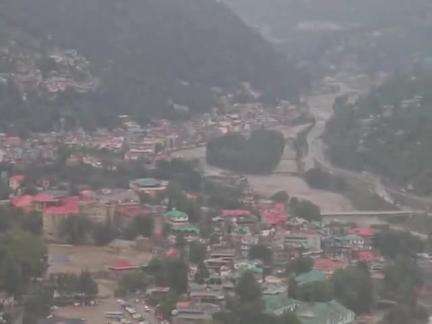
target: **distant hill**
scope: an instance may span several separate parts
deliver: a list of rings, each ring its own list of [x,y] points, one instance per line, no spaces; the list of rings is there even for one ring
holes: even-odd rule
[[[262,93],[263,100],[274,100],[280,98],[296,98],[299,91],[306,83],[304,76],[257,33],[253,31],[245,24],[226,6],[214,0],[4,0],[0,4],[0,76],[3,75],[3,86],[0,82],[0,112],[3,116],[0,126],[13,123],[34,129],[45,129],[54,120],[65,119],[69,124],[78,121],[89,127],[111,122],[117,113],[130,113],[142,121],[153,115],[168,116],[172,104],[186,105],[193,111],[206,111],[214,104],[214,87],[232,91],[243,81],[249,82]],[[57,49],[72,49],[77,51],[74,61],[89,62],[74,70],[64,65],[59,73],[59,66],[52,62],[52,50]],[[10,74],[21,74],[20,80],[28,77],[29,69],[34,75],[37,68],[43,74],[36,77],[39,87],[26,92],[24,100],[20,91],[14,88],[15,82],[10,82]],[[40,85],[46,86],[49,92],[55,91],[48,86],[60,76],[66,78],[67,89],[59,91],[48,101],[41,94]],[[18,62],[10,57],[17,57],[17,52],[21,58]]]
[[[361,98],[355,103],[351,103],[343,98],[337,100],[335,106],[335,117],[327,124],[326,140],[329,145],[329,154],[334,163],[344,167],[360,170],[372,170],[381,174],[399,184],[424,195],[432,195],[432,91],[432,70],[429,74],[424,72],[411,75],[396,76],[380,87],[372,91],[368,96]]]
[[[327,71],[329,67],[333,66],[337,68],[351,66],[353,62],[364,71],[372,72],[379,70],[392,71],[432,56],[432,46],[429,40],[432,32],[432,2],[428,0],[327,0],[323,1],[297,0],[273,0],[269,2],[257,0],[223,0],[239,14],[249,25],[254,26],[281,48],[288,56],[298,58],[307,61],[307,65]]]
[[[280,36],[284,33],[283,29],[287,27],[292,27],[301,22],[308,21],[324,21],[353,26],[357,25],[373,27],[393,26],[397,24],[410,21],[414,18],[424,19],[432,8],[431,3],[427,0],[414,0],[410,1],[402,0],[331,0],[321,1],[299,0],[272,0],[271,4],[258,0],[223,0],[238,12],[244,14],[247,20],[254,20],[261,24],[269,24]],[[273,24],[269,21],[273,18]]]

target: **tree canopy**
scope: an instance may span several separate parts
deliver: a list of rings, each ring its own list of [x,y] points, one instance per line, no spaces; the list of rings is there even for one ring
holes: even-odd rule
[[[134,239],[138,236],[141,235],[145,237],[151,237],[153,233],[154,225],[154,220],[152,217],[148,216],[136,216],[130,223],[127,227],[125,231],[125,236],[129,239]]]
[[[307,302],[327,302],[333,300],[333,287],[331,282],[327,281],[317,281],[315,282],[307,283],[301,286],[295,288],[295,298]]]
[[[375,293],[370,274],[366,266],[362,265],[355,266],[351,266],[342,270],[337,270],[334,274],[332,279],[335,298],[345,306],[358,314],[370,311],[374,303]]]
[[[229,298],[227,301],[227,309],[223,312],[215,314],[214,318],[216,323],[231,324],[244,324],[242,323],[259,324],[265,323],[270,324],[300,324],[301,322],[294,313],[288,312],[285,313],[280,316],[274,316],[264,312],[264,305],[262,299],[262,294],[260,285],[256,280],[253,274],[249,272],[245,272],[238,280],[235,289],[236,295],[233,299]]]
[[[189,244],[189,260],[193,263],[197,264],[201,264],[204,260],[205,258],[207,253],[207,249],[205,245],[197,241],[194,241]]]
[[[261,289],[258,283],[251,272],[245,272],[240,278],[236,286],[235,290],[241,302],[247,303],[248,302],[256,302],[260,300],[262,296]]]
[[[175,294],[180,294],[187,292],[188,282],[188,267],[184,260],[178,259],[152,259],[147,269],[147,272],[154,277],[155,284],[169,286]]]
[[[321,219],[321,211],[319,207],[310,201],[306,200],[300,200],[295,197],[293,197],[290,201],[289,206],[290,210],[294,216],[302,218],[306,220],[313,221],[320,221]]]
[[[92,222],[86,216],[80,215],[70,216],[63,219],[59,225],[59,235],[63,238],[65,242],[72,244],[82,244],[86,243],[92,230]]]
[[[235,171],[247,173],[270,173],[279,163],[285,148],[285,140],[283,134],[277,131],[261,129],[252,132],[249,139],[240,134],[230,134],[210,140],[207,145],[207,159],[208,163],[224,168],[230,169]]]
[[[429,92],[432,84],[432,74],[426,71],[406,74],[397,74],[381,86],[371,91],[369,95],[362,97],[354,104],[342,96],[334,105],[335,114],[333,118],[327,125],[325,138],[329,145],[329,154],[333,162],[343,167],[359,170],[371,170],[384,176],[403,187],[421,194],[427,195],[432,192],[432,169],[429,162],[432,158],[430,147],[432,135],[430,124],[432,120],[432,97]]]
[[[386,296],[390,299],[396,300],[405,304],[412,304],[415,299],[415,290],[417,286],[423,282],[423,276],[420,269],[414,260],[408,257],[398,257],[393,263],[386,267],[384,271],[385,275],[384,283]]]
[[[285,191],[278,191],[270,197],[271,199],[272,200],[279,203],[287,203],[289,200],[289,196],[287,192]]]
[[[377,234],[375,240],[375,245],[380,251],[384,255],[393,258],[400,256],[414,256],[418,253],[422,251],[424,247],[424,243],[420,239],[409,232],[403,231],[399,231],[390,230],[386,231],[383,231]]]
[[[46,54],[52,48],[75,49],[89,60],[91,73],[101,81],[95,91],[83,94],[72,90],[57,95],[51,100],[32,92],[24,101],[18,88],[11,82],[5,85],[0,84],[0,109],[3,126],[11,122],[21,125],[21,129],[39,130],[51,128],[55,121],[65,120],[70,124],[79,124],[89,128],[101,125],[111,125],[119,113],[128,113],[143,122],[151,116],[172,116],[174,104],[187,106],[193,111],[206,111],[215,104],[213,86],[229,90],[236,89],[242,81],[249,82],[264,93],[263,99],[270,100],[289,97],[296,98],[299,88],[304,85],[304,74],[279,53],[260,35],[254,32],[227,7],[216,1],[170,0],[161,2],[157,0],[120,2],[112,0],[78,0],[74,2],[51,0],[42,0],[37,4],[30,0],[2,0],[0,24],[5,40],[15,40],[31,58],[42,56],[42,60],[35,59],[44,76],[56,67]],[[15,32],[18,25],[19,33]],[[13,21],[7,17],[14,17]]]
[[[295,274],[299,274],[308,272],[312,270],[314,262],[312,258],[300,256],[300,257],[290,261],[287,266],[287,272],[289,273],[294,272]]]
[[[249,259],[257,259],[267,264],[269,264],[272,262],[272,258],[273,254],[271,249],[265,245],[259,244],[258,245],[254,245],[250,247],[249,253],[248,255]]]
[[[135,270],[137,271],[130,272],[123,275],[120,279],[118,283],[118,287],[115,293],[120,296],[123,296],[133,292],[140,291],[144,291],[151,282],[149,277],[144,271],[140,270]]]

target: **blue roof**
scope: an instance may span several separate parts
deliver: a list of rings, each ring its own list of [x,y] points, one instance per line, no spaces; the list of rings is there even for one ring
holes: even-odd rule
[[[156,187],[160,186],[161,182],[159,180],[152,178],[143,178],[139,179],[136,179],[132,181],[133,184],[142,187]]]

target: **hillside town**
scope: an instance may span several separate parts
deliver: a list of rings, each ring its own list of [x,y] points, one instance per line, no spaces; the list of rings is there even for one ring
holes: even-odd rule
[[[230,107],[232,113],[222,114],[216,110],[212,113],[206,114],[184,121],[176,122],[163,119],[151,121],[149,125],[143,127],[126,115],[119,116],[119,127],[113,130],[101,129],[91,133],[83,130],[63,131],[47,133],[35,133],[25,139],[13,134],[0,134],[0,163],[7,163],[13,165],[41,163],[53,163],[58,157],[58,151],[60,147],[72,148],[75,152],[68,159],[67,164],[82,164],[97,168],[109,169],[115,166],[115,162],[144,160],[149,166],[154,165],[157,161],[170,158],[170,154],[183,149],[204,146],[208,140],[229,133],[241,133],[248,134],[255,129],[297,125],[308,121],[307,113],[293,105],[286,103],[272,109],[268,109],[261,104],[237,104]],[[108,160],[98,156],[99,151],[116,156]]]
[[[90,63],[87,59],[79,55],[76,50],[61,50],[57,48],[44,55],[39,55],[38,57],[25,51],[16,44],[9,44],[9,46],[0,46],[0,63],[7,68],[0,72],[0,82],[6,84],[10,82],[16,86],[20,95],[25,100],[30,93],[38,93],[39,95],[53,98],[58,94],[71,90],[80,93],[85,93],[90,92],[96,89],[99,81],[91,75]]]
[[[2,213],[14,217],[21,227],[27,226],[41,235],[46,244],[46,272],[38,278],[43,286],[54,290],[51,299],[43,301],[48,308],[45,317],[37,324],[58,323],[148,323],[198,324],[223,322],[225,316],[239,317],[242,324],[247,316],[277,318],[294,315],[302,324],[319,324],[380,323],[386,308],[398,302],[389,297],[396,292],[408,294],[403,297],[426,302],[431,296],[430,285],[425,282],[410,285],[410,274],[401,272],[394,287],[388,287],[390,271],[399,271],[399,254],[418,253],[423,269],[429,269],[429,256],[413,234],[397,231],[388,223],[371,224],[351,219],[339,221],[323,217],[319,206],[305,199],[289,195],[283,190],[267,196],[258,194],[245,176],[230,172],[207,176],[196,162],[177,158],[176,153],[192,148],[205,147],[208,141],[229,134],[241,133],[247,135],[255,130],[278,128],[297,130],[287,144],[294,142],[299,131],[311,124],[310,116],[304,107],[287,103],[273,108],[251,103],[233,105],[223,113],[219,110],[183,121],[154,120],[142,127],[127,115],[119,115],[119,126],[113,130],[103,129],[92,132],[81,130],[34,134],[26,138],[11,134],[0,134],[0,161],[4,167],[1,175]],[[6,291],[2,300],[4,324],[9,317],[19,324],[20,302]],[[233,303],[246,308],[252,305],[255,310],[243,313],[232,308]],[[372,286],[382,287],[378,297],[373,291]]]
[[[0,0],[0,324],[432,324],[432,0],[276,0],[272,1],[252,0]]]

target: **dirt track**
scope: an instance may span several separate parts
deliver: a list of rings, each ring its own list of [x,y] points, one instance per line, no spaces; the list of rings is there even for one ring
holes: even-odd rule
[[[147,261],[151,258],[151,254],[131,249],[119,251],[108,247],[82,246],[59,245],[51,244],[48,248],[50,254],[48,273],[68,272],[77,273],[84,269],[88,270],[91,272],[99,272],[107,270],[107,267],[114,264],[117,260],[122,259],[130,261],[133,264],[139,265]]]
[[[352,210],[352,206],[349,200],[340,194],[311,188],[309,186],[302,178],[294,176],[284,175],[274,175],[262,176],[251,175],[247,177],[250,184],[259,195],[269,196],[278,191],[285,190],[289,195],[309,200],[320,206],[322,210],[343,211]]]

